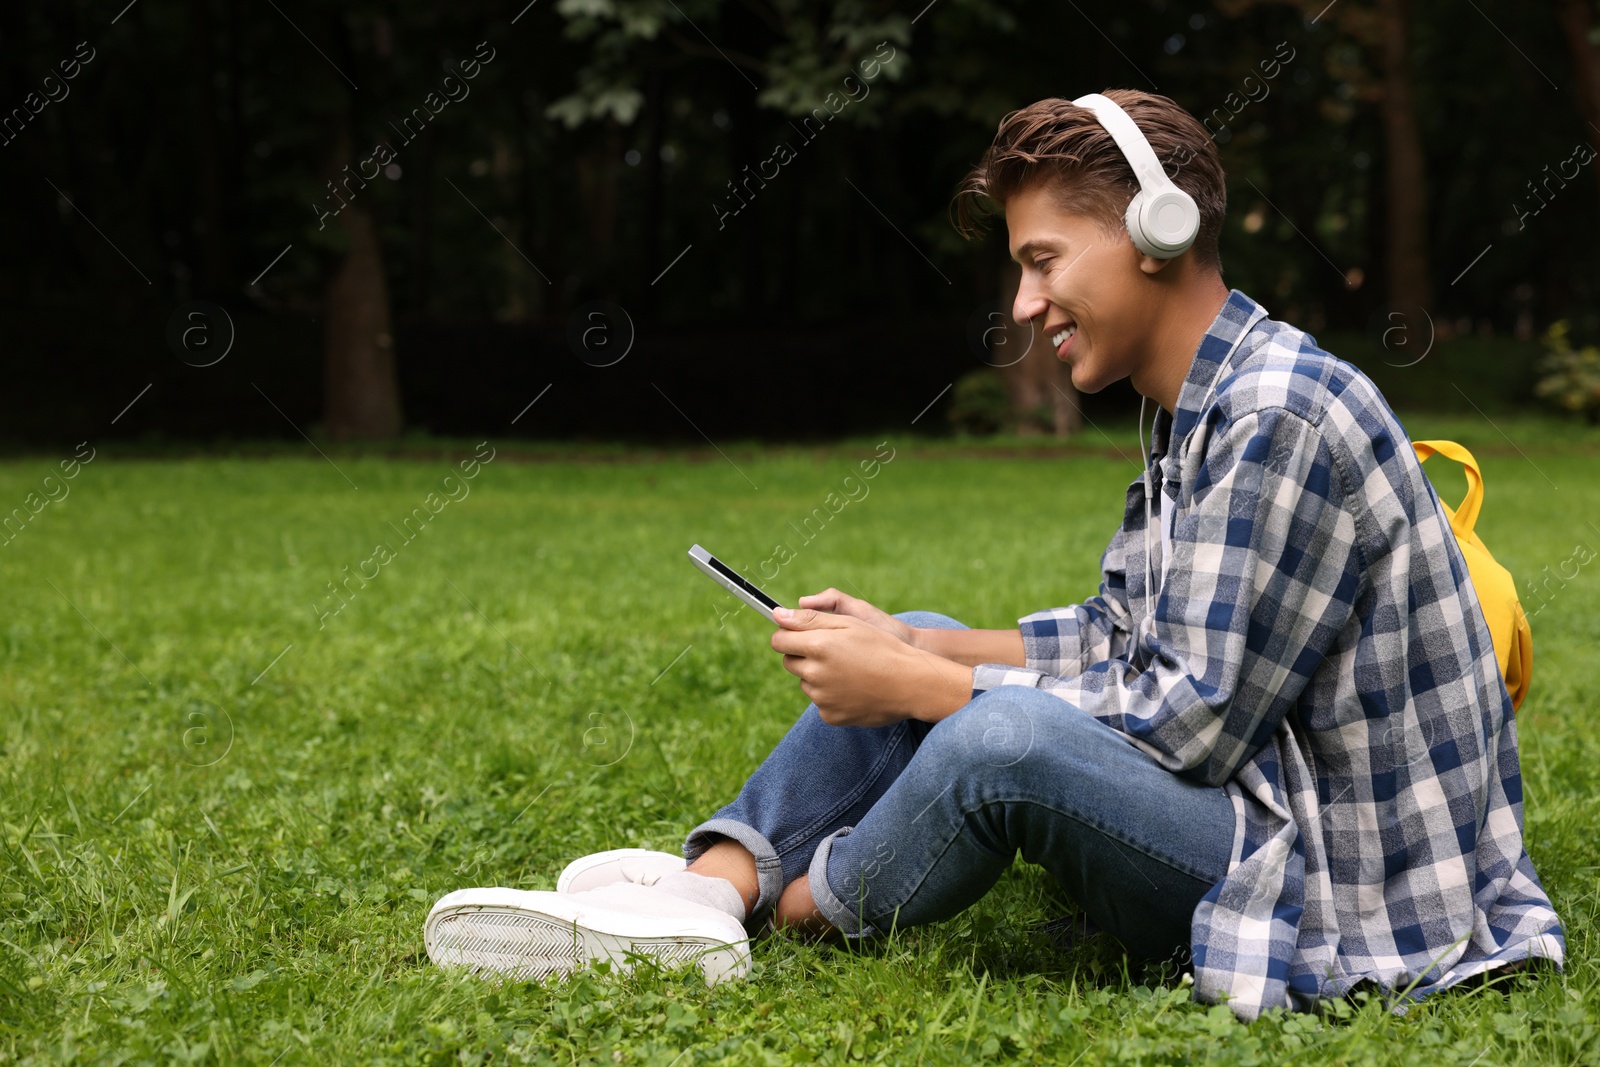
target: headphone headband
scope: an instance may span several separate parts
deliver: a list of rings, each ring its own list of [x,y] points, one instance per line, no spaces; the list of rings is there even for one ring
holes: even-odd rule
[[[1130,237],[1141,252],[1162,259],[1174,258],[1189,248],[1197,236],[1200,222],[1198,209],[1193,200],[1167,176],[1152,147],[1133,119],[1115,102],[1101,94],[1088,94],[1072,101],[1075,105],[1089,109],[1111,136],[1132,168],[1141,190],[1128,205],[1125,220]]]
[[[1115,102],[1100,94],[1089,94],[1073,100],[1074,104],[1095,112],[1097,119],[1112,137],[1131,166],[1142,189],[1151,192],[1173,186],[1148,141],[1131,117]]]

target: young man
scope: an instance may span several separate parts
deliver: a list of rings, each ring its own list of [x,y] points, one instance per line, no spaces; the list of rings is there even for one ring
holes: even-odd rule
[[[1142,958],[1190,949],[1198,999],[1225,1002],[1244,1019],[1270,1007],[1304,1008],[1362,985],[1424,993],[1531,958],[1563,962],[1564,935],[1523,846],[1520,771],[1510,701],[1462,555],[1403,429],[1369,379],[1222,282],[1218,246],[1226,202],[1220,157],[1203,127],[1165,97],[1113,90],[1074,101],[1047,99],[1010,115],[957,194],[958,226],[970,238],[989,214],[1003,213],[1022,276],[1013,315],[1044,333],[1085,393],[1125,378],[1157,406],[1146,473],[1127,488],[1123,520],[1103,555],[1100,592],[1079,605],[1028,614],[1016,629],[979,631],[927,612],[892,616],[833,589],[803,598],[771,640],[811,704],[733,802],[688,834],[686,871],[675,857],[625,850],[575,862],[555,893],[465,889],[438,902],[424,935],[435,961],[539,975],[624,949],[681,959],[709,948],[702,966],[711,981],[747,970],[746,935],[772,921],[855,938],[950,917],[983,896],[1018,853],[1052,873],[1090,919]]]

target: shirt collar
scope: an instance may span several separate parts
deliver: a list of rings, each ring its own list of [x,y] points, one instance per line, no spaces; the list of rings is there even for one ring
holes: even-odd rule
[[[1170,417],[1164,408],[1158,408],[1152,442],[1152,456],[1165,456],[1171,439],[1183,440],[1196,425],[1221,364],[1256,324],[1267,316],[1266,309],[1238,289],[1231,289],[1228,297],[1204,335],[1196,351],[1177,398],[1176,412]]]

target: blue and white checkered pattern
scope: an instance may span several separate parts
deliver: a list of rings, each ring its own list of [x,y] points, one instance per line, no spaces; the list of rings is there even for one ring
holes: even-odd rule
[[[1234,289],[1202,341],[1171,416],[1160,411],[1150,460],[1160,463],[1154,514],[1174,508],[1169,573],[1147,588],[1144,482],[1129,485],[1123,521],[1103,555],[1101,593],[1080,605],[1037,612],[1020,620],[1027,667],[985,664],[974,671],[974,694],[1003,684],[1042,687],[1120,731],[1166,768],[1223,788],[1234,802],[1239,825],[1228,875],[1198,905],[1191,930],[1197,995],[1250,1020],[1269,1007],[1301,1009],[1366,982],[1418,996],[1526,957],[1564,962],[1564,934],[1524,847],[1520,766],[1511,704],[1460,549],[1402,427],[1370,379]]]

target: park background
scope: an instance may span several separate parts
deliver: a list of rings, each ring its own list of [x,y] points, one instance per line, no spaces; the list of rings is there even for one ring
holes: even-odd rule
[[[714,1063],[1023,1061],[1585,1063],[1600,1055],[1600,970],[1592,961],[1600,845],[1593,559],[1600,544],[1600,11],[1592,1],[1370,0],[1193,3],[683,0],[316,4],[307,0],[69,0],[0,9],[0,312],[6,347],[0,406],[0,578],[10,606],[0,643],[0,1062]],[[735,609],[681,557],[696,540],[753,574],[784,601],[834,584],[892,611],[935,609],[982,627],[1087,596],[1138,458],[1135,393],[1124,383],[1088,397],[1008,310],[1016,281],[1003,233],[965,243],[948,219],[949,196],[1010,109],[1112,87],[1159,91],[1207,122],[1229,177],[1223,277],[1375,378],[1415,439],[1452,436],[1479,455],[1488,491],[1478,531],[1517,577],[1535,634],[1535,683],[1520,713],[1530,851],[1569,930],[1567,973],[1429,1001],[1401,1018],[1374,999],[1245,1027],[1093,939],[1061,947],[1037,927],[1070,909],[1024,864],[963,918],[850,953],[783,940],[757,947],[753,979],[709,990],[681,974],[590,975],[548,987],[483,985],[431,969],[419,933],[430,902],[462,884],[548,888],[573,854],[629,844],[676,850],[687,827],[728,799],[802,706],[755,617]],[[1427,468],[1451,504],[1465,483],[1436,459]]]

